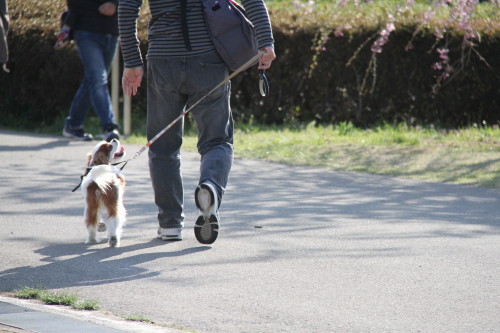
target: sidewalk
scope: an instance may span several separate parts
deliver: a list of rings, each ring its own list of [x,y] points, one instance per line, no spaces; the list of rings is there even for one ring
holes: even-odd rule
[[[90,332],[101,333],[120,333],[125,331],[88,322],[43,311],[39,311],[5,302],[0,300],[0,332],[33,332],[48,333],[65,332],[86,333]]]
[[[96,142],[76,142],[57,137],[5,131],[0,131],[0,291],[15,291],[23,287],[44,288],[50,291],[76,294],[80,300],[95,300],[102,309],[113,314],[127,327],[115,326],[107,321],[92,321],[102,312],[52,313],[53,306],[29,309],[31,302],[3,304],[0,322],[33,331],[26,317],[40,316],[46,323],[61,322],[76,327],[93,324],[90,333],[97,329],[132,332],[132,323],[119,319],[131,316],[146,318],[171,330],[205,333],[272,333],[381,332],[500,333],[500,190],[445,184],[238,159],[234,161],[229,184],[221,208],[221,226],[218,240],[208,247],[197,242],[193,230],[197,214],[193,196],[199,177],[199,158],[197,154],[183,152],[182,161],[185,195],[185,234],[182,242],[165,242],[157,239],[157,210],[154,203],[146,153],[128,163],[124,171],[127,183],[124,199],[128,215],[120,248],[109,248],[105,242],[87,246],[81,192],[71,193],[85,169],[86,156]],[[142,146],[125,144],[129,158]]]
[[[100,312],[88,311],[79,311],[63,308],[65,307],[44,305],[31,301],[27,301],[1,296],[0,297],[0,333],[20,333],[24,332],[45,333],[123,333],[127,332],[146,333],[162,332],[179,333],[183,331],[167,328],[157,327],[153,325],[123,320],[112,315],[104,315]]]

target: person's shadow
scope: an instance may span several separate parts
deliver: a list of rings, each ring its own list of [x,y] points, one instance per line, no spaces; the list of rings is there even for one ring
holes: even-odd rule
[[[35,253],[42,255],[41,262],[49,262],[45,265],[35,266],[22,266],[6,270],[0,272],[0,284],[2,290],[13,290],[23,287],[31,287],[49,289],[54,289],[78,286],[99,285],[148,278],[160,275],[162,270],[152,271],[136,266],[142,263],[161,258],[183,256],[207,250],[211,247],[203,246],[185,249],[178,251],[166,252],[143,253],[122,257],[124,253],[139,251],[158,246],[168,246],[168,243],[155,239],[149,242],[116,248],[94,248],[82,243],[74,244],[53,244],[35,251]],[[113,257],[121,257],[116,259]]]

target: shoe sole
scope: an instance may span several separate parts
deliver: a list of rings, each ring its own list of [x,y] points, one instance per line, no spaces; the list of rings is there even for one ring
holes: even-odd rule
[[[205,213],[205,212],[209,210],[210,207],[214,205],[215,200],[214,195],[210,188],[206,185],[205,184],[201,184],[196,190],[195,197],[195,202],[198,209]]]
[[[94,139],[92,138],[84,138],[76,136],[73,135],[69,133],[63,132],[63,136],[67,138],[74,139],[80,141],[91,141]]]
[[[219,225],[219,221],[216,215],[213,214],[215,201],[214,194],[207,185],[202,184],[197,189],[195,193],[195,202],[198,209],[204,213],[199,216],[195,224],[194,231],[196,239],[203,244],[210,244],[214,243],[218,236]],[[212,212],[209,211],[212,206]]]
[[[210,244],[214,243],[218,236],[218,230],[219,226],[217,217],[215,215],[211,215],[207,218],[203,216],[199,216],[195,224],[194,232],[196,238],[200,243],[205,244]]]
[[[182,241],[183,239],[182,233],[181,235],[176,234],[174,235],[166,235],[159,233],[157,233],[157,239],[159,239],[165,241]]]
[[[163,235],[160,239],[164,241],[181,241],[184,239],[181,237],[177,236],[173,236]]]

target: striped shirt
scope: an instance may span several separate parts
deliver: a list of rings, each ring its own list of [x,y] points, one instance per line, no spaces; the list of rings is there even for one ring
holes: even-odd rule
[[[186,16],[191,46],[191,50],[186,49],[181,26],[181,11],[180,0],[148,0],[151,14],[154,21],[148,28],[148,47],[147,58],[171,56],[191,56],[216,51],[210,37],[204,16],[201,0],[187,0],[187,7]],[[118,17],[122,52],[126,68],[143,66],[143,62],[139,47],[136,22],[143,0],[119,0]],[[240,0],[249,19],[255,27],[259,49],[266,47],[272,47],[274,42],[268,12],[263,0]]]

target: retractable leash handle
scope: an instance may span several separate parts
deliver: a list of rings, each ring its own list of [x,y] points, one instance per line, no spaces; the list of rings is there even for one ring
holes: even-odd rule
[[[260,93],[262,97],[267,97],[269,94],[269,84],[267,78],[265,74],[265,70],[259,70],[259,87]]]

